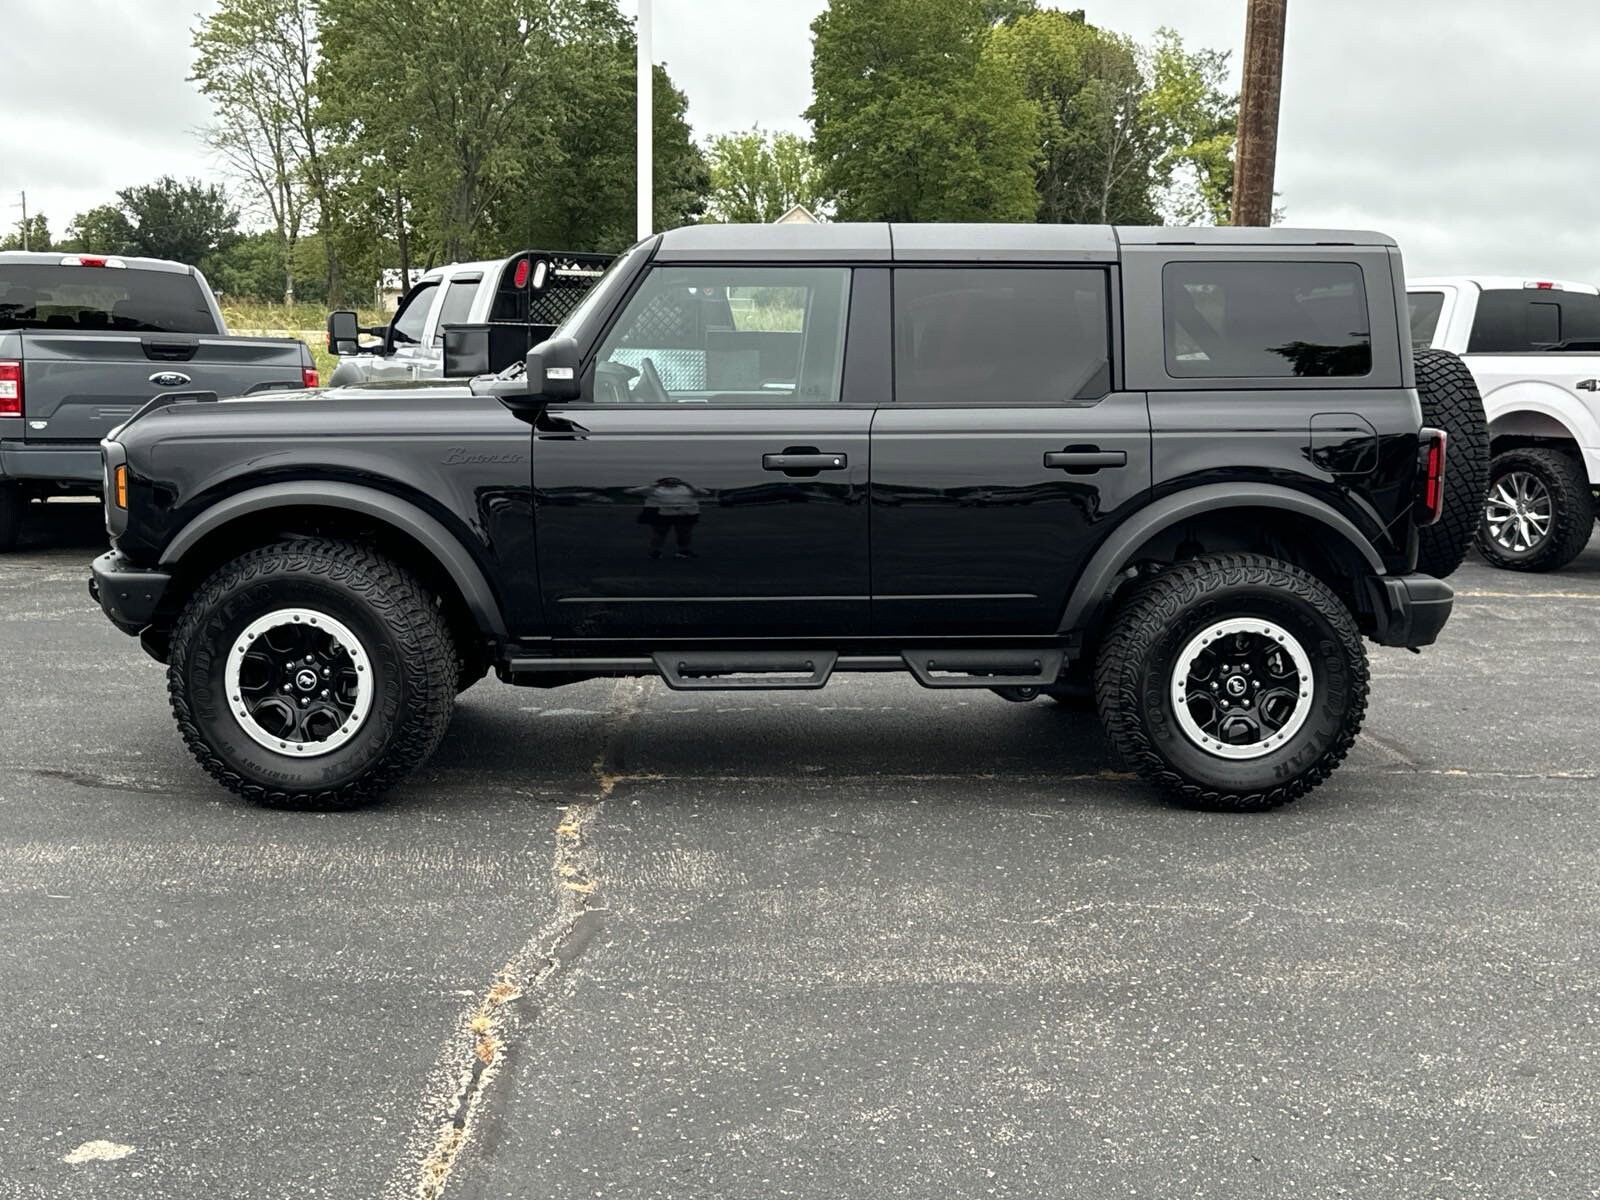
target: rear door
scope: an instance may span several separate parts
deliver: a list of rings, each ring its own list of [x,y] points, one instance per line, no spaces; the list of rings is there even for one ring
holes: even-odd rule
[[[897,267],[894,282],[895,403],[880,410],[873,429],[873,632],[885,636],[988,634],[1047,635],[1056,631],[1072,583],[1104,531],[1150,487],[1150,432],[1145,396],[1117,388],[1113,348],[1114,268],[1108,265],[968,265]]]
[[[865,634],[868,616],[868,450],[872,411],[861,386],[846,379],[845,340],[853,278],[849,267],[658,264],[649,270],[603,339],[585,377],[583,401],[547,408],[534,426],[533,463],[537,545],[546,621],[556,637],[607,640],[752,637],[794,638]]]

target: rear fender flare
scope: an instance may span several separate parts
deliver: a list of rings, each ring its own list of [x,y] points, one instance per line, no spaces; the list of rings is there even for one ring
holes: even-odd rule
[[[341,482],[307,483],[269,484],[241,492],[215,504],[181,529],[161,554],[161,565],[174,568],[187,552],[208,535],[232,521],[275,508],[316,507],[339,509],[372,518],[410,537],[435,559],[455,584],[480,630],[502,639],[508,637],[504,616],[487,577],[464,543],[435,518],[411,502],[379,490]]]
[[[1081,631],[1097,623],[1129,560],[1140,547],[1160,533],[1191,518],[1233,508],[1271,508],[1311,518],[1326,527],[1329,534],[1349,544],[1360,554],[1374,575],[1383,575],[1386,568],[1381,554],[1353,522],[1326,503],[1288,488],[1265,484],[1250,485],[1208,484],[1158,499],[1126,519],[1093,554],[1069,597],[1059,628],[1062,633]]]

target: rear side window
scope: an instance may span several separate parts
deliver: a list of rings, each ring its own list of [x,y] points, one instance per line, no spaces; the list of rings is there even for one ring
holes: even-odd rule
[[[1110,387],[1107,273],[1093,268],[906,268],[895,271],[894,288],[897,402],[912,404],[1007,405],[1094,399],[1104,396]]]
[[[1407,293],[1411,342],[1414,348],[1423,349],[1432,345],[1442,310],[1445,295],[1440,292],[1421,291]]]
[[[443,331],[445,326],[462,324],[468,322],[472,302],[479,286],[479,280],[461,280],[449,282],[441,307],[439,320],[434,339],[435,345],[443,345]]]
[[[214,334],[220,331],[197,278],[189,273],[120,268],[49,265],[0,265],[0,328],[101,332],[138,332]]]
[[[1549,289],[1488,289],[1480,294],[1467,349],[1468,353],[1519,353],[1547,351],[1575,341],[1589,343],[1600,338],[1600,296]],[[1573,349],[1590,350],[1587,344]]]
[[[1360,267],[1352,263],[1235,262],[1168,263],[1163,272],[1166,369],[1173,378],[1253,378],[1363,376],[1371,372],[1372,358],[1369,310]]]

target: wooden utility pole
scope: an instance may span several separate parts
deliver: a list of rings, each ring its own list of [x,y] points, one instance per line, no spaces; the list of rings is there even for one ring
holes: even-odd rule
[[[1233,192],[1232,224],[1236,226],[1267,226],[1271,224],[1277,138],[1280,104],[1287,0],[1247,0],[1248,8]]]

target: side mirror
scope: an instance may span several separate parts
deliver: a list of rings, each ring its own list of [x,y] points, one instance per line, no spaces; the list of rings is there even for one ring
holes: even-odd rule
[[[352,355],[360,352],[359,339],[361,331],[356,312],[347,310],[339,310],[329,314],[327,320],[327,350],[337,356]]]
[[[474,378],[470,385],[473,394],[494,396],[518,417],[531,421],[550,403],[580,399],[581,394],[580,353],[576,342],[568,337],[544,342],[527,353],[524,373],[508,378],[495,376]]]
[[[576,400],[581,397],[580,354],[576,341],[570,337],[543,341],[526,355],[526,376],[530,392],[541,396],[548,402]]]

